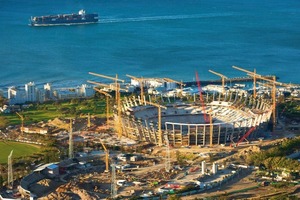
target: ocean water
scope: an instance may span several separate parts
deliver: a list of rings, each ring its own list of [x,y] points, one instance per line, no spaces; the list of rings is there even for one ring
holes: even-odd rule
[[[232,68],[233,64],[251,71],[255,68],[259,74],[265,75],[270,74],[280,77],[279,81],[285,82],[300,83],[299,73],[300,55],[300,0],[253,0],[249,1],[231,0],[99,0],[0,0],[0,88],[4,88],[14,85],[23,85],[28,82],[33,81],[39,84],[49,82],[62,86],[72,86],[83,83],[88,80],[107,81],[88,74],[89,71],[110,76],[120,75],[119,77],[129,81],[127,74],[139,77],[166,77],[178,80],[188,81],[195,80],[195,70],[199,73],[200,80],[219,79],[219,77],[207,71],[210,69],[230,77],[247,75]],[[74,13],[83,8],[88,12],[94,12],[100,14],[100,20],[98,24],[72,26],[40,27],[32,27],[28,26],[30,16],[35,16],[51,14]]]

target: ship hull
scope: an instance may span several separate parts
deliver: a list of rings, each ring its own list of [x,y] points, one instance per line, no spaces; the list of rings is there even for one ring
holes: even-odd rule
[[[63,14],[59,15],[53,15],[43,16],[31,17],[29,26],[50,26],[69,25],[74,25],[87,24],[98,23],[99,20],[98,15],[99,14]]]

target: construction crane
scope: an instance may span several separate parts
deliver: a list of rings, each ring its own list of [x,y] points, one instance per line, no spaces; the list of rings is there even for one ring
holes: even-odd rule
[[[180,88],[182,91],[183,87],[183,86],[187,85],[185,84],[181,81],[181,82],[168,78],[163,78],[164,81],[168,82],[172,82],[180,85]]]
[[[209,120],[206,114],[206,110],[205,105],[202,94],[202,90],[200,81],[197,70],[196,72],[196,78],[199,94],[200,98],[200,102],[202,106],[203,115],[204,117],[205,123],[208,123],[209,121]]]
[[[113,90],[117,90],[118,89],[115,85],[111,85],[97,82],[88,80],[87,82],[93,84],[103,87],[105,87]],[[119,88],[120,91],[127,91],[125,92],[129,91],[127,89]]]
[[[158,108],[158,127],[159,143],[160,147],[162,144],[163,139],[161,127],[161,108],[167,109],[168,108],[159,104],[154,103],[146,101],[145,102],[145,103],[156,107]]]
[[[108,127],[109,125],[109,98],[113,97],[108,93],[101,90],[97,88],[95,88],[93,89],[100,93],[105,95],[106,97],[106,121]]]
[[[20,117],[21,121],[21,132],[23,135],[24,127],[24,119],[23,115],[22,115],[17,112],[15,113]]]
[[[116,77],[111,77],[104,75],[98,74],[91,72],[89,72],[89,74],[104,78],[105,78],[116,81],[115,82],[115,88],[114,86],[115,91],[115,95],[117,108],[117,116],[116,129],[119,139],[122,135],[122,129],[121,112],[121,106],[120,89],[121,91],[119,82],[125,82],[124,80],[120,79],[118,79],[118,75],[116,73]],[[103,85],[103,84],[95,82],[97,85]],[[89,83],[93,83],[94,82],[92,81],[88,81]]]
[[[90,128],[91,126],[91,119],[90,121],[91,117],[89,112],[87,115],[83,115],[81,114],[79,118],[87,118],[87,127]]]
[[[250,76],[255,77],[255,81],[256,79],[260,79],[269,82],[271,85],[272,83],[272,95],[273,111],[272,115],[273,121],[273,130],[275,130],[276,122],[276,85],[281,85],[281,86],[286,85],[288,84],[281,83],[276,81],[276,76],[273,76],[273,80],[268,78],[263,77],[263,76],[241,68],[235,66],[231,66],[235,69],[245,72]],[[254,72],[256,72],[255,69]],[[254,86],[256,84],[255,82]]]
[[[100,142],[105,152],[105,161],[106,167],[105,172],[109,172],[109,151],[106,147],[102,141],[101,139]]]
[[[210,145],[212,148],[213,144],[213,121],[212,117],[213,111],[212,113],[212,109],[211,107],[209,112],[206,112],[206,109],[204,101],[202,96],[202,92],[201,92],[202,90],[200,81],[199,76],[197,70],[196,72],[196,79],[199,93],[200,99],[201,105],[202,103],[203,116],[205,123],[209,123],[210,125]],[[208,119],[207,114],[209,114],[209,118]]]
[[[235,145],[235,147],[236,147],[250,135],[256,128],[255,126],[254,126],[250,128],[238,141]],[[233,145],[234,144],[229,145],[232,147]]]
[[[211,70],[208,71],[216,75],[221,77],[222,81],[222,92],[224,95],[225,91],[225,79],[227,79],[229,78],[224,75]]]
[[[141,77],[141,78],[136,77],[131,75],[126,74],[126,76],[130,78],[139,82],[140,89],[141,93],[140,93],[142,105],[144,102],[144,83],[145,79]]]

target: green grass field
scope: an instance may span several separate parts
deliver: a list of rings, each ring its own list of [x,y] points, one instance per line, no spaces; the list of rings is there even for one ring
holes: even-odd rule
[[[13,151],[12,158],[15,158],[30,155],[36,153],[37,153],[40,151],[39,147],[33,145],[15,142],[7,141],[0,141],[0,163],[7,163],[7,159],[12,149]]]
[[[63,108],[72,109],[70,108],[75,108],[76,112],[81,114],[85,114],[89,113],[95,116],[105,116],[105,101],[101,100],[97,100],[89,99],[90,100],[85,100],[84,104],[77,103],[63,102],[58,105],[54,105],[53,103],[45,103],[38,106],[35,105],[19,113],[26,119],[24,119],[24,123],[25,125],[56,118],[57,117],[62,117],[60,118],[69,117],[75,117],[75,114],[64,114],[61,109]],[[8,125],[16,125],[21,124],[21,121],[19,116],[14,113],[10,113],[12,114],[8,114],[2,115],[9,121]]]

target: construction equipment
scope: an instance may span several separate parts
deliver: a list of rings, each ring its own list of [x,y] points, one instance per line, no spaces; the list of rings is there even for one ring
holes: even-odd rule
[[[159,142],[160,147],[162,144],[163,139],[161,127],[161,108],[167,109],[168,108],[159,104],[154,103],[146,101],[145,102],[145,103],[156,107],[158,108],[158,126]]]
[[[101,139],[100,142],[105,152],[105,161],[106,167],[105,172],[109,172],[109,149],[108,151],[106,147],[102,141]]]
[[[22,115],[17,112],[15,113],[20,117],[21,121],[21,132],[23,135],[24,127],[24,119],[23,115]]]
[[[211,70],[208,71],[216,75],[221,77],[222,81],[222,93],[225,94],[225,79],[227,79],[229,78],[224,75]]]
[[[181,82],[168,78],[163,78],[164,81],[169,82],[173,82],[180,85],[181,92],[183,88],[183,86],[187,85],[185,84],[181,81]]]
[[[113,97],[108,93],[101,90],[97,88],[95,88],[93,89],[100,93],[105,95],[106,97],[106,121],[108,127],[109,124],[109,98]]]
[[[140,89],[141,93],[140,92],[141,99],[142,104],[144,101],[144,83],[145,79],[141,77],[142,78],[138,78],[134,76],[126,74],[126,76],[130,78],[139,82]]]
[[[206,112],[206,107],[203,99],[201,86],[200,81],[197,70],[196,72],[196,79],[199,93],[201,105],[202,105],[203,115],[203,116],[205,123],[209,123],[210,125],[210,145],[212,148],[213,144],[213,122],[212,115],[213,113],[211,108],[210,107],[210,111]],[[207,114],[209,114],[209,119],[207,115]]]
[[[239,141],[235,144],[236,147],[250,135],[256,128],[255,126],[251,127],[240,139],[241,140],[237,140]],[[232,145],[233,144],[229,145],[232,146]]]
[[[200,98],[200,102],[202,106],[202,109],[205,122],[208,123],[209,121],[209,120],[206,114],[206,110],[205,105],[202,94],[202,90],[200,81],[197,70],[195,73],[196,74],[196,78],[199,94]]]
[[[255,81],[258,79],[264,80],[272,84],[272,95],[273,111],[272,115],[273,121],[273,130],[275,130],[276,122],[276,85],[285,86],[289,85],[287,84],[281,83],[276,81],[276,76],[273,76],[273,80],[268,78],[266,78],[261,75],[255,73],[256,72],[255,69],[253,74],[253,72],[234,66],[232,66],[233,68],[247,73],[247,75],[254,77]],[[256,87],[253,88],[256,90]],[[254,85],[256,84],[255,82]]]
[[[120,89],[121,91],[119,82],[125,82],[124,80],[120,79],[118,79],[118,75],[116,73],[116,77],[111,77],[104,75],[94,73],[90,72],[88,73],[90,74],[104,78],[105,78],[116,81],[115,82],[115,88],[114,86],[115,91],[115,95],[117,108],[117,118],[115,126],[116,128],[116,129],[119,139],[122,135],[122,129],[121,112],[121,106]],[[90,83],[93,83],[99,85],[106,85],[104,84],[103,84],[91,81],[87,81]]]
[[[87,118],[87,127],[90,128],[91,126],[91,119],[90,121],[91,117],[89,112],[87,115],[83,115],[81,114],[79,118]]]

